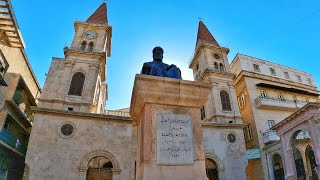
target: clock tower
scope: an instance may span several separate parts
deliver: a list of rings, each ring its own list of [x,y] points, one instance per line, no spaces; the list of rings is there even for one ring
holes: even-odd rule
[[[75,35],[71,45],[64,48],[64,58],[53,58],[39,102],[41,107],[72,111],[96,113],[103,113],[105,108],[107,97],[107,86],[104,82],[106,79],[106,65],[107,59],[111,54],[111,45],[112,27],[108,25],[106,2],[104,3],[84,22],[77,21],[74,23]]]

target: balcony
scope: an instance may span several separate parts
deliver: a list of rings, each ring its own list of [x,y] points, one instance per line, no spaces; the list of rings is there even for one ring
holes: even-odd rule
[[[308,103],[306,102],[295,100],[289,100],[281,98],[267,97],[260,96],[256,98],[255,102],[258,109],[263,109],[282,110],[287,110],[292,111],[300,109],[302,107]]]
[[[12,134],[7,130],[5,129],[1,129],[0,134],[0,141],[2,141],[11,147],[17,150],[24,155],[26,154],[27,149],[27,145],[19,141],[19,139]]]
[[[280,138],[277,134],[275,130],[270,130],[269,128],[269,130],[263,133],[263,141],[265,144],[269,144],[273,142],[281,140],[280,139]]]

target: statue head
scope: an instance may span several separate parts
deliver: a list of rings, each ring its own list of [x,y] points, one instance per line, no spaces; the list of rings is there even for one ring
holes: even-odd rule
[[[155,60],[162,61],[163,57],[163,53],[164,53],[163,49],[160,47],[158,46],[154,48],[152,52],[153,52],[153,59]]]

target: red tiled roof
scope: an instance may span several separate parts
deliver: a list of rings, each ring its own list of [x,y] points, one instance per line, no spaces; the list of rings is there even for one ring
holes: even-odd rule
[[[202,21],[200,19],[199,24],[197,38],[196,43],[196,47],[199,41],[199,40],[206,41],[204,42],[215,44],[213,45],[219,46],[218,42],[217,42],[208,29]]]
[[[107,8],[106,3],[103,3],[86,21],[86,22],[100,24],[108,24],[107,13]]]

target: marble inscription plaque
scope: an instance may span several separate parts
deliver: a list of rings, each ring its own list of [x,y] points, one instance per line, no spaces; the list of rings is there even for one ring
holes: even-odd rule
[[[156,118],[157,122],[157,164],[162,165],[190,165],[194,163],[194,147],[193,136],[192,119],[191,115],[172,114],[164,113],[159,113]]]

